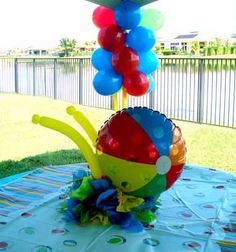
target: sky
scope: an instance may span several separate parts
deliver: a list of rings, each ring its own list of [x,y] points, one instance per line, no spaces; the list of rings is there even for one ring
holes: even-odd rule
[[[0,0],[0,51],[15,48],[21,48],[34,47],[47,48],[59,46],[59,40],[64,37],[73,38],[78,41],[95,40],[97,39],[98,30],[92,22],[92,14],[97,5],[84,0]],[[236,33],[236,0],[160,0],[146,6],[146,8],[155,8],[161,11],[164,15],[166,20],[163,28],[157,32],[157,36],[167,36],[177,35],[181,33],[187,33],[191,31],[200,31],[212,34],[223,34]]]

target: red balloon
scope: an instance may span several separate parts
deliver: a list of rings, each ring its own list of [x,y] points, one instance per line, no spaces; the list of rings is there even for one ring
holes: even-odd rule
[[[127,92],[129,94],[133,96],[139,96],[144,95],[147,91],[149,87],[149,81],[146,75],[143,73],[139,71],[136,71],[132,73],[124,76],[124,78],[123,85]]]
[[[137,53],[131,48],[124,47],[120,49],[113,52],[112,57],[112,65],[115,71],[123,75],[132,73],[132,72],[136,71],[139,64],[139,57]]]
[[[115,25],[109,25],[111,26],[107,26],[101,29],[98,34],[98,42],[101,47],[106,50],[111,51],[117,50],[125,45],[125,34],[124,32],[119,26]]]
[[[158,152],[156,148],[151,148],[150,145],[152,145],[151,139],[144,130],[129,114],[124,111],[120,111],[115,114],[103,125],[99,132],[97,142],[97,149],[102,152],[111,156],[121,159],[148,164],[155,164],[159,156]],[[150,156],[150,147],[153,154],[153,156]]]
[[[109,25],[116,24],[114,16],[114,11],[111,9],[102,6],[98,6],[94,11],[92,17],[93,22],[98,28],[102,28]]]

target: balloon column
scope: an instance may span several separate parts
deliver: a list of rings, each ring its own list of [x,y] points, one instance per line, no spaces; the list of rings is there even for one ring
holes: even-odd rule
[[[154,30],[160,29],[163,24],[164,19],[162,14],[158,11],[151,9],[143,10],[138,4],[127,1],[119,3],[114,10],[101,6],[97,7],[93,13],[93,22],[100,30],[98,34],[98,42],[100,46],[92,55],[92,64],[98,71],[94,78],[93,83],[95,90],[102,95],[115,95],[123,86],[123,96],[126,91],[129,95],[136,96],[140,96],[145,94],[151,92],[154,87],[154,82],[152,74],[159,66],[159,60],[155,53],[151,50],[156,42]]]

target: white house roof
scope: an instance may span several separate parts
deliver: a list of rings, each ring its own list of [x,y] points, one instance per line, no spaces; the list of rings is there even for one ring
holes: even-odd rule
[[[236,38],[236,34],[231,34],[227,35],[223,34],[215,34],[207,32],[203,32],[195,31],[193,32],[185,33],[177,35],[170,37],[161,37],[157,38],[157,41],[160,42],[173,42],[184,41],[211,41],[215,39],[215,38],[228,39],[234,39]]]
[[[182,34],[180,35],[179,35],[173,39],[192,39],[198,36],[198,34]]]

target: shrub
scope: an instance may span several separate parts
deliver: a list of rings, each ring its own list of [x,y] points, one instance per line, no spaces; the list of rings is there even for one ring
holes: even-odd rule
[[[162,52],[163,55],[176,55],[177,53],[177,51],[175,50],[168,49],[164,49]]]

